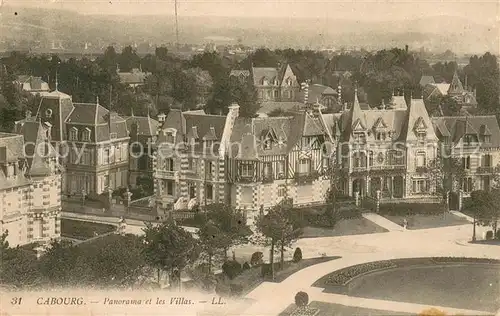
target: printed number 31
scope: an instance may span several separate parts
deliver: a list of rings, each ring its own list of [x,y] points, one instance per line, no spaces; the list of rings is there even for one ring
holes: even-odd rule
[[[14,297],[13,299],[12,297],[11,304],[14,305],[20,305],[22,300],[22,298],[20,297]]]

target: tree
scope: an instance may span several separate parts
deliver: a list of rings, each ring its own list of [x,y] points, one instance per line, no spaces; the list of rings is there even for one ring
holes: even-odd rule
[[[217,239],[217,245],[223,252],[224,258],[227,259],[227,251],[233,246],[243,244],[247,242],[249,237],[252,233],[250,229],[246,224],[246,219],[244,215],[240,210],[236,210],[226,204],[214,203],[206,206],[205,213],[207,218],[207,222],[216,227],[211,230],[218,232],[216,239]]]
[[[170,279],[180,283],[180,274],[187,265],[192,263],[198,258],[199,252],[198,245],[192,235],[181,227],[176,225],[173,221],[170,221],[154,226],[149,222],[144,230],[144,240],[145,246],[143,253],[147,262],[152,266],[158,269],[166,272],[170,275]]]
[[[223,248],[227,246],[229,240],[225,234],[221,232],[218,226],[211,221],[206,221],[199,229],[198,234],[202,252],[207,256],[208,272],[210,275],[213,263],[213,257],[223,253]]]
[[[123,72],[129,72],[134,68],[139,68],[140,62],[140,58],[137,54],[135,50],[131,46],[127,46],[125,47],[124,47],[121,54],[118,58],[119,58],[120,71]]]
[[[490,191],[478,190],[471,192],[471,200],[468,206],[469,210],[474,214],[474,227],[473,238],[475,238],[475,227],[476,221],[484,225],[491,225],[493,229],[493,238],[497,237],[496,235],[498,223],[500,216],[500,189],[494,189]]]
[[[239,116],[244,117],[255,117],[260,105],[257,100],[257,92],[254,86],[248,82],[242,82],[238,80],[230,80],[231,91],[232,103],[237,103],[240,107]]]
[[[274,279],[274,257],[275,247],[280,247],[281,258],[280,261],[282,269],[284,265],[284,254],[285,248],[290,246],[302,233],[302,230],[297,221],[293,220],[292,213],[291,201],[283,200],[266,214],[260,214],[257,219],[256,224],[257,229],[265,238],[262,243],[271,246],[270,253],[270,261],[272,278]]]

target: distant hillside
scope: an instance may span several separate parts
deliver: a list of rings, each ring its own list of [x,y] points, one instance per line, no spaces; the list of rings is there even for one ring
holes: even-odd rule
[[[247,45],[263,45],[271,47],[286,47],[351,46],[375,48],[408,45],[415,48],[423,46],[438,51],[450,49],[458,53],[481,53],[487,51],[499,53],[498,27],[487,27],[462,18],[443,16],[439,17],[422,18],[407,21],[369,22],[350,20],[264,18],[180,17],[179,22],[181,42],[194,44],[220,40],[225,43],[235,43],[239,38]],[[57,10],[3,7],[0,18],[0,41],[16,39],[17,41],[28,40],[50,41],[54,39],[79,42],[121,43],[146,41],[158,44],[175,41],[174,17],[170,16],[122,16],[84,15],[68,11]]]

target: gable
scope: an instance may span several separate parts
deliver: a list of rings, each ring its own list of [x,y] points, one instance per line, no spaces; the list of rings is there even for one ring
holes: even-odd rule
[[[357,119],[353,124],[353,128],[352,126],[353,131],[365,131],[365,128],[362,123],[360,119]]]
[[[383,129],[387,128],[387,124],[384,121],[382,117],[379,117],[375,123],[373,127],[375,129]]]

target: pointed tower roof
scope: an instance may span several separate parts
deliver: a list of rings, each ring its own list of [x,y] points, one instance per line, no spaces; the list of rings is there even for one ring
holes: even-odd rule
[[[351,137],[352,131],[357,130],[366,130],[367,126],[365,114],[364,114],[359,102],[357,92],[357,88],[355,88],[355,93],[353,106],[351,108],[346,119],[346,125],[344,131],[344,137],[343,135],[344,140],[349,140]]]
[[[456,70],[455,70],[452,81],[450,85],[448,90],[448,94],[460,94],[464,92],[464,89],[462,84],[459,78]]]

